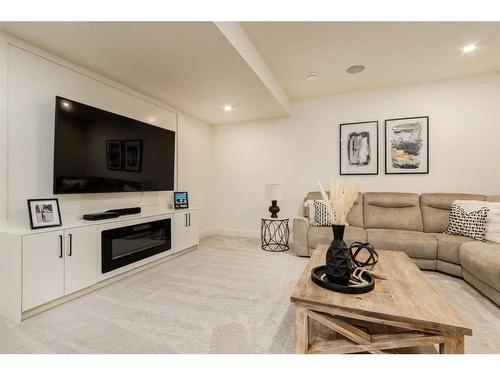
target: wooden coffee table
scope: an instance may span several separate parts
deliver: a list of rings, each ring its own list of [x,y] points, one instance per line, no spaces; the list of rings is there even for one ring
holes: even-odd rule
[[[412,352],[437,353],[434,344],[439,344],[439,353],[464,353],[464,335],[472,335],[472,330],[469,324],[461,319],[444,297],[437,292],[424,275],[405,253],[401,251],[378,250],[379,260],[374,269],[386,276],[387,280],[376,279],[375,289],[369,293],[354,295],[329,291],[314,284],[311,279],[311,268],[324,264],[327,245],[318,245],[291,295],[291,301],[295,303],[296,311],[295,331],[297,353],[362,353]]]

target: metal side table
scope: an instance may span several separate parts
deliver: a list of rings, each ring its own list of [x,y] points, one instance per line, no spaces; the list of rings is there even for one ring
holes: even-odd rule
[[[261,217],[261,249],[272,252],[280,252],[289,250],[289,245],[288,243],[290,234],[289,225],[289,218],[277,218]]]

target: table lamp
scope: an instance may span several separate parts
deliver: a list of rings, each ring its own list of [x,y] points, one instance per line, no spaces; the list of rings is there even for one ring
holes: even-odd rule
[[[266,200],[270,200],[271,202],[271,206],[269,207],[269,211],[271,214],[271,218],[276,218],[278,217],[277,213],[281,210],[280,209],[277,205],[277,200],[281,200],[283,198],[283,194],[282,185],[280,184],[266,184],[265,189],[265,194]]]

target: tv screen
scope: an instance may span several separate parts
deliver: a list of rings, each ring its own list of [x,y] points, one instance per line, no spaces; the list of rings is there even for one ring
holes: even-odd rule
[[[169,191],[174,189],[175,143],[175,132],[60,97],[56,97],[55,139],[54,150],[54,194],[79,193]]]

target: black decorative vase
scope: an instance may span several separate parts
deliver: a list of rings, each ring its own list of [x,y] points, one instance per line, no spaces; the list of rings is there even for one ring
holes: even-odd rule
[[[272,200],[271,203],[272,204],[269,208],[269,212],[271,213],[271,218],[278,218],[278,215],[277,215],[280,210],[280,209],[277,205],[277,200]]]
[[[354,268],[350,251],[343,239],[345,227],[345,225],[332,225],[334,238],[329,247],[326,254],[326,276],[330,282],[341,285],[348,285]]]

